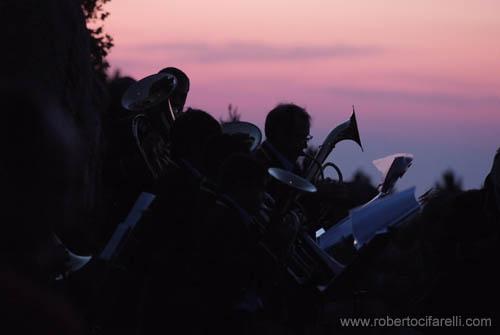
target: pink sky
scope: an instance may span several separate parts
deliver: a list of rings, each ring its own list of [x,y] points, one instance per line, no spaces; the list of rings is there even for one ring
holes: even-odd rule
[[[377,1],[291,0],[215,1],[113,0],[106,7],[111,13],[104,28],[114,37],[115,45],[110,56],[112,67],[138,79],[167,66],[177,66],[189,74],[192,84],[188,104],[208,111],[216,117],[225,115],[228,103],[238,106],[243,118],[262,126],[265,115],[277,102],[289,101],[304,105],[313,117],[312,133],[318,145],[331,128],[349,117],[352,103],[357,106],[359,122],[366,151],[360,154],[351,144],[339,144],[336,161],[344,168],[348,177],[358,166],[375,176],[370,161],[384,155],[404,151],[415,153],[415,163],[402,185],[417,184],[423,188],[433,183],[444,169],[452,167],[464,178],[466,187],[479,187],[490,165],[494,150],[500,145],[500,24],[500,0],[429,0],[411,1],[393,0]]]

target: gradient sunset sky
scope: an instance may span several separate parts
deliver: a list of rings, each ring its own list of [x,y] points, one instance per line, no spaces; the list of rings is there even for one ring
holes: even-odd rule
[[[112,68],[139,79],[168,66],[180,67],[191,77],[191,89],[187,105],[206,110],[216,117],[226,116],[228,103],[237,106],[243,120],[255,123],[262,129],[266,113],[279,102],[293,102],[305,107],[312,116],[313,144],[319,145],[331,129],[351,116],[351,105],[355,105],[365,152],[361,152],[354,143],[341,142],[333,152],[332,160],[340,166],[348,179],[358,167],[370,174],[377,183],[380,177],[370,161],[397,152],[409,152],[415,155],[414,164],[398,185],[399,190],[417,184],[417,193],[422,193],[436,181],[444,170],[451,168],[463,179],[465,188],[479,188],[491,166],[494,151],[500,146],[500,7],[499,0],[419,0],[350,1],[330,0],[257,0],[249,1],[227,0],[200,1],[128,0],[113,0],[105,7],[111,14],[105,22],[105,30],[113,36],[115,44],[109,58]]]

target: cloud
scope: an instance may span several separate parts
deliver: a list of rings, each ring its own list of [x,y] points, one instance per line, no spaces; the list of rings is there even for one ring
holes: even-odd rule
[[[232,61],[243,62],[286,61],[311,60],[338,58],[365,57],[381,53],[383,49],[372,46],[362,46],[342,44],[326,45],[312,45],[280,46],[269,44],[254,42],[234,42],[223,44],[189,43],[174,43],[152,44],[137,46],[135,49],[151,52],[170,53],[188,60],[205,63],[234,62]]]
[[[414,105],[443,105],[461,107],[482,107],[486,106],[493,107],[500,109],[500,97],[492,95],[466,95],[452,94],[445,92],[436,91],[426,92],[413,92],[398,90],[361,89],[350,88],[335,86],[326,89],[326,93],[349,98],[354,100],[383,101],[390,101],[396,103],[404,103]]]

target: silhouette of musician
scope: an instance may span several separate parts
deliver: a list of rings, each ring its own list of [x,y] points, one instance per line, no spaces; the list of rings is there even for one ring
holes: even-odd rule
[[[305,109],[294,104],[280,104],[268,113],[265,122],[265,133],[266,139],[256,153],[256,157],[264,163],[266,168],[273,167],[278,167],[293,172],[298,172],[298,168],[296,164],[297,159],[307,147],[308,141],[312,138],[309,133],[310,131],[310,116]]]
[[[201,110],[189,109],[175,120],[171,135],[172,141],[172,159],[174,163],[157,182],[154,187],[154,193],[157,197],[148,214],[147,233],[148,247],[158,250],[167,249],[180,244],[178,237],[184,235],[187,228],[185,224],[205,173],[205,156],[206,146],[212,138],[222,135],[219,123],[212,116]],[[171,244],[167,243],[165,239],[172,239]]]
[[[255,155],[264,165],[266,170],[271,167],[275,167],[283,169],[299,174],[299,168],[297,160],[307,146],[308,141],[312,138],[309,134],[310,128],[310,115],[301,107],[294,104],[279,104],[267,114],[265,124],[265,133],[266,139],[256,151]],[[290,192],[287,186],[280,183],[275,180],[270,179],[267,185],[267,193],[276,201],[275,206],[279,208],[282,200],[287,199]]]
[[[185,320],[192,302],[188,279],[190,272],[192,246],[190,218],[194,210],[194,206],[206,168],[205,159],[206,144],[213,138],[221,135],[221,128],[217,120],[204,111],[189,109],[175,120],[171,133],[172,145],[172,158],[174,162],[158,181],[155,187],[155,193],[157,197],[144,221],[141,236],[142,244],[141,256],[147,264],[148,280],[144,300],[144,309],[142,326],[145,332],[179,327],[184,324],[189,327]]]
[[[197,271],[195,277],[200,280],[195,286],[200,287],[199,315],[210,333],[241,333],[250,332],[252,320],[263,308],[258,289],[261,276],[258,243],[262,235],[258,225],[254,221],[253,217],[258,213],[265,188],[266,172],[262,164],[250,155],[236,153],[227,158],[220,168],[216,182],[219,190],[214,204],[203,215],[200,219],[199,229],[196,233]]]

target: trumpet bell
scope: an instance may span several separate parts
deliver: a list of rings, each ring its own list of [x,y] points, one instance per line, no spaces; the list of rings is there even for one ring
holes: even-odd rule
[[[259,128],[255,125],[251,123],[247,122],[239,121],[233,122],[222,123],[222,131],[224,134],[235,135],[246,135],[248,138],[250,151],[254,151],[260,144],[262,139],[262,134]]]
[[[294,189],[302,192],[313,193],[317,191],[316,187],[312,183],[305,179],[293,173],[283,169],[277,168],[268,168],[268,172],[272,177]]]
[[[172,75],[168,73],[160,73],[148,76],[133,84],[127,89],[122,98],[122,105],[124,108],[133,112],[141,112],[156,106],[170,97],[177,86],[177,79]]]

